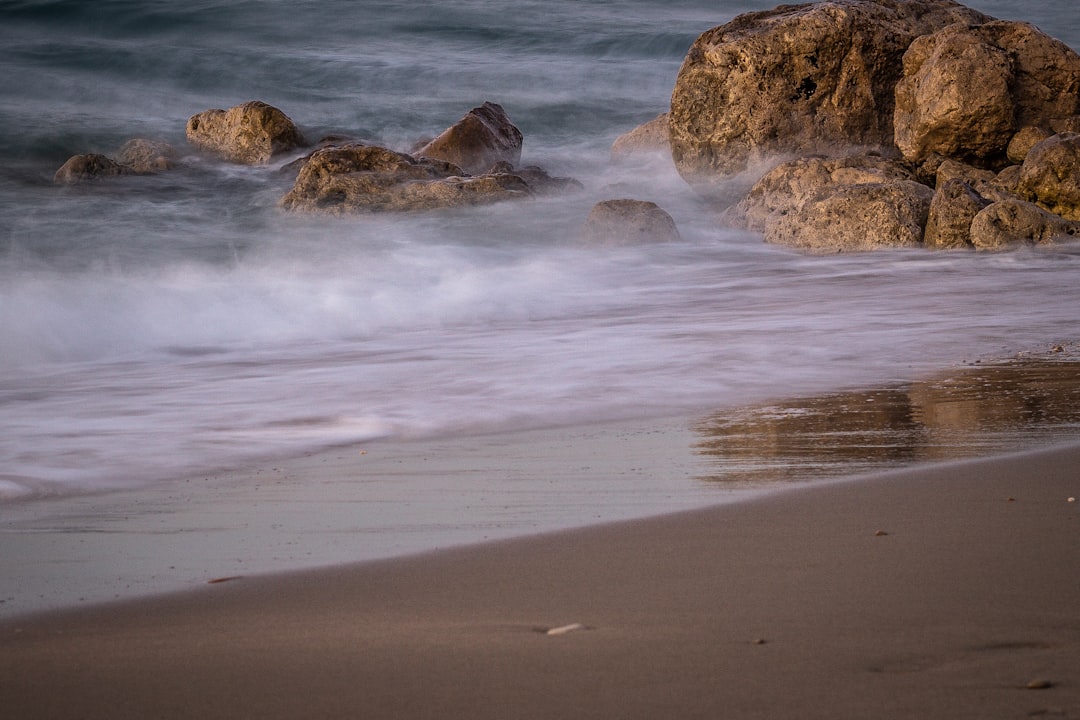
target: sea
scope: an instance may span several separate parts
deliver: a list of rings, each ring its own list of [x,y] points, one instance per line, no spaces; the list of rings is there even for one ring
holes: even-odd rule
[[[768,9],[773,3],[749,0],[461,0],[420,3],[395,0],[0,0],[0,506],[120,488],[146,488],[195,473],[377,440],[439,438],[721,411],[754,402],[915,379],[953,365],[1076,341],[1080,332],[1080,249],[1068,246],[987,254],[907,250],[819,257],[765,244],[757,234],[725,227],[662,156],[611,161],[612,141],[666,110],[679,65],[697,35],[744,12]],[[300,152],[259,167],[236,166],[197,153],[184,141],[185,120],[195,113],[258,99],[279,107],[313,140],[336,133],[406,151],[486,101],[500,103],[524,135],[522,162],[581,181],[581,192],[521,202],[411,215],[324,216],[288,213],[277,204],[291,183],[281,167]],[[613,248],[582,244],[579,231],[593,203],[615,197],[654,201],[674,216],[682,241]],[[74,153],[110,153],[134,136],[164,140],[181,150],[184,162],[172,172],[68,186],[54,185],[53,174]],[[1080,49],[1080,18],[1073,0],[973,0],[968,4],[999,18],[1026,20]]]

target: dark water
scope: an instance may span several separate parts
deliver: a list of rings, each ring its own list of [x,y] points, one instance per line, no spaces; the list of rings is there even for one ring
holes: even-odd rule
[[[0,384],[0,498],[144,483],[254,458],[385,436],[436,435],[709,410],[786,396],[917,377],[960,359],[1004,355],[1077,337],[1080,254],[1068,251],[980,255],[901,252],[811,259],[763,244],[757,236],[718,229],[707,211],[663,160],[616,167],[607,161],[612,139],[665,109],[681,58],[697,34],[744,11],[770,7],[756,2],[397,2],[47,1],[0,2]],[[568,198],[404,218],[326,218],[285,215],[276,206],[289,182],[271,169],[235,167],[191,155],[183,171],[67,189],[52,185],[52,174],[72,153],[111,152],[131,136],[161,138],[181,148],[188,115],[253,99],[279,106],[312,138],[343,132],[404,150],[487,99],[501,103],[525,135],[523,160],[581,180],[586,191]],[[577,247],[574,236],[594,201],[627,196],[657,201],[674,215],[684,240],[670,246],[596,250]],[[1078,48],[1080,27],[1072,0],[1027,4],[986,0],[972,4],[999,17],[1027,19]]]

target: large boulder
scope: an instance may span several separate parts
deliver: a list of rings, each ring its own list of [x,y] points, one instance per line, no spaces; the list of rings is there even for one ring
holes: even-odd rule
[[[1000,250],[1027,245],[1050,245],[1080,238],[1080,222],[1068,220],[1045,210],[1032,203],[1017,199],[1010,199],[991,203],[973,218],[970,229],[971,242],[977,250]]]
[[[705,184],[717,174],[736,173],[759,161],[771,162],[774,157],[838,151],[845,154],[855,146],[892,148],[896,81],[901,77],[903,55],[913,40],[958,22],[973,24],[991,20],[987,16],[948,0],[831,0],[813,4],[781,6],[773,10],[746,14],[701,35],[691,47],[678,74],[671,101],[670,124],[672,155],[679,172],[693,184]]]
[[[590,212],[582,230],[582,239],[588,244],[606,246],[616,246],[678,241],[680,237],[675,221],[667,212],[653,202],[630,199],[614,199],[597,203]]]
[[[412,154],[418,157],[427,157],[450,162],[473,174],[482,173],[498,162],[504,161],[516,166],[520,160],[523,137],[521,132],[510,120],[503,108],[496,103],[486,102],[481,106],[470,110],[463,118]]]
[[[448,162],[427,158],[417,158],[376,146],[352,144],[316,150],[299,171],[293,188],[280,201],[285,209],[333,214],[390,211],[417,211],[483,204],[530,197],[535,193],[526,180],[511,172],[496,172],[478,176],[469,176],[460,168]]]
[[[872,153],[841,158],[807,157],[781,164],[762,177],[729,217],[751,229],[763,232],[766,241],[816,253],[846,252],[899,247],[913,247],[921,244],[933,190],[917,181],[901,163]]]
[[[1080,221],[1080,133],[1060,133],[1035,144],[1027,154],[1020,169],[1018,192],[1042,207],[1067,219]]]
[[[293,150],[304,145],[304,139],[292,120],[280,110],[261,101],[251,101],[227,110],[217,109],[206,110],[189,118],[186,128],[187,140],[196,147],[236,163],[253,165],[266,164],[276,155]]]
[[[992,21],[977,25],[957,24],[914,40],[903,57],[903,78],[896,84],[895,143],[905,158],[919,164],[937,156],[956,158],[991,167],[1007,165],[1009,145],[1017,131],[1027,126],[1058,129],[1080,110],[1080,55],[1027,23],[1007,21]]]

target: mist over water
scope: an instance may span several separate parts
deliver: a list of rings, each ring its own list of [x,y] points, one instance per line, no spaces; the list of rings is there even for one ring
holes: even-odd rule
[[[991,255],[898,252],[819,258],[765,245],[753,234],[723,230],[663,158],[612,166],[607,156],[613,138],[665,110],[681,59],[698,33],[768,3],[732,2],[397,2],[0,2],[0,339],[0,499],[151,482],[252,459],[381,437],[436,435],[714,410],[735,404],[917,376],[950,363],[1076,339],[1080,253],[1070,248]],[[188,115],[257,98],[282,108],[310,139],[341,132],[403,150],[441,130],[485,99],[501,103],[526,136],[522,162],[580,179],[586,190],[568,197],[416,216],[331,218],[284,214],[276,205],[291,179],[271,168],[236,167],[192,154],[177,172],[64,188],[52,185],[52,174],[73,153],[113,152],[129,137],[160,138],[187,152],[183,128]],[[618,196],[654,200],[675,216],[684,241],[668,245],[617,249],[581,248],[575,235],[593,203]],[[1080,32],[1071,0],[1024,7],[986,0],[971,5],[1000,17],[1028,19],[1077,48]]]

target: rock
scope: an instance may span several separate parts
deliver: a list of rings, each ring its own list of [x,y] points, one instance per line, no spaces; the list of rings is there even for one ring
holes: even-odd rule
[[[583,190],[583,185],[574,178],[552,176],[543,168],[536,166],[527,166],[515,169],[507,163],[502,165],[498,164],[488,171],[489,174],[505,173],[518,176],[525,181],[533,192],[539,195],[550,195],[561,194]]]
[[[895,143],[906,159],[918,163],[936,154],[997,168],[1007,163],[1007,150],[1017,128],[1028,126],[1059,128],[1080,111],[1080,55],[1027,23],[997,20],[971,25],[953,25],[913,41],[903,57],[903,78],[896,84]]]
[[[1024,245],[1044,245],[1072,239],[1080,235],[1080,222],[1067,220],[1043,209],[1032,203],[1017,199],[994,202],[978,213],[972,221],[970,229],[971,242],[977,250],[999,250]]]
[[[145,174],[171,170],[179,158],[179,152],[172,146],[164,142],[140,138],[128,140],[117,152],[114,159],[119,163],[128,166],[136,173]]]
[[[905,158],[918,164],[935,155],[965,159],[984,160],[993,159],[1003,151],[1013,134],[1015,107],[1009,86],[1013,74],[1011,58],[1007,52],[986,42],[966,26],[954,25],[944,30],[916,39],[905,53],[903,60],[904,77],[896,84],[895,143]]]
[[[913,180],[912,175],[903,165],[879,155],[863,154],[841,158],[808,157],[781,164],[762,177],[739,204],[734,214],[749,229],[765,231],[770,223],[780,217],[794,213],[811,197],[824,189],[848,185],[885,182],[893,180]]]
[[[1027,154],[1021,168],[1017,190],[1022,195],[1035,202],[1041,207],[1070,220],[1080,220],[1080,133],[1060,133],[1035,144]]]
[[[996,176],[993,171],[975,167],[971,165],[950,159],[945,159],[937,168],[935,175],[935,187],[940,188],[947,182],[954,179],[958,179],[970,185],[975,185],[981,183],[993,182]]]
[[[597,203],[591,210],[582,230],[582,238],[588,244],[614,246],[677,241],[681,238],[673,218],[655,203],[630,199],[614,199]]]
[[[188,120],[186,131],[188,141],[198,148],[215,154],[232,162],[251,165],[266,164],[276,155],[293,150],[304,145],[303,137],[292,121],[280,110],[260,101],[251,101],[227,110],[213,109],[194,115]]]
[[[516,165],[520,160],[523,137],[519,129],[512,123],[502,107],[496,103],[486,102],[481,106],[472,109],[459,121],[415,152],[415,156],[445,160],[458,166],[470,173],[480,173],[496,162],[503,161]]]
[[[765,233],[766,241],[816,253],[845,252],[920,246],[934,191],[928,187],[912,180],[889,180],[884,182],[864,183],[824,188],[811,196],[794,214],[785,215],[770,223]]]
[[[394,211],[414,211],[483,204],[533,196],[533,191],[523,177],[508,173],[496,173],[473,177],[467,175],[457,166],[441,160],[413,157],[376,146],[352,144],[347,146],[325,148],[314,152],[298,173],[293,189],[282,198],[281,205],[290,210],[331,213]]]
[[[100,178],[134,174],[134,170],[127,166],[117,162],[104,155],[98,154],[80,154],[70,158],[54,173],[54,182],[58,184],[75,184],[89,180]]]
[[[1015,165],[1022,164],[1028,153],[1035,145],[1054,134],[1042,128],[1031,126],[1025,126],[1018,131],[1010,141],[1006,151],[1008,160]]]
[[[952,178],[940,185],[935,193],[930,205],[927,222],[924,233],[924,246],[929,249],[963,249],[972,247],[970,228],[974,217],[991,202],[984,198],[962,179]]]
[[[806,157],[779,165],[762,178],[739,205],[734,214],[746,227],[763,232],[767,242],[783,244],[815,252],[837,252],[920,245],[933,193],[931,189],[915,181],[911,172],[898,162],[876,155],[864,154],[841,158]]]
[[[669,126],[669,113],[663,113],[652,120],[616,138],[611,149],[611,157],[619,158],[642,153],[670,153]]]
[[[670,118],[672,157],[680,173],[693,184],[705,185],[718,174],[734,174],[760,161],[771,162],[776,157],[820,153],[849,154],[853,147],[893,148],[894,88],[901,75],[901,58],[914,39],[958,22],[971,24],[989,21],[987,16],[947,0],[833,0],[812,4],[780,6],[774,10],[741,15],[725,25],[709,30],[696,40],[682,64],[672,96]]]

